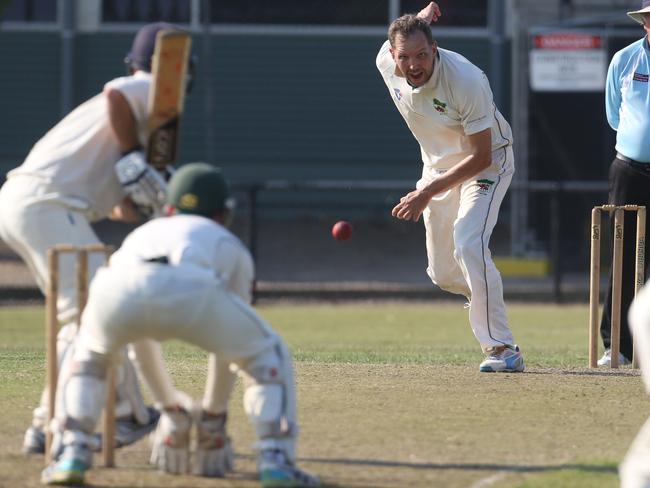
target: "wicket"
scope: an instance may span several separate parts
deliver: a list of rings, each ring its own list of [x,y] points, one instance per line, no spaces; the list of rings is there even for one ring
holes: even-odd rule
[[[593,207],[591,217],[591,248],[590,281],[589,354],[589,368],[597,368],[599,316],[600,280],[601,221],[602,211],[614,212],[614,237],[612,264],[611,345],[611,368],[619,368],[621,307],[623,246],[624,240],[624,211],[637,211],[636,230],[635,278],[635,296],[644,283],[645,253],[646,221],[646,207],[634,205],[602,205]],[[636,354],[633,354],[632,364],[633,368],[638,368]]]
[[[48,250],[49,281],[46,293],[46,317],[45,330],[47,345],[46,353],[47,371],[48,415],[46,433],[46,442],[45,459],[47,464],[50,460],[51,455],[52,433],[50,429],[51,422],[55,415],[57,381],[58,377],[57,352],[57,336],[59,329],[57,302],[58,298],[59,264],[61,254],[72,254],[76,256],[77,315],[76,320],[77,326],[81,326],[81,317],[87,300],[88,290],[88,255],[94,253],[104,254],[106,261],[114,250],[112,246],[100,244],[82,246],[68,245],[57,245]],[[107,387],[107,397],[104,412],[102,446],[103,463],[107,467],[114,467],[114,446],[115,424],[114,414],[115,402],[115,394],[113,374],[112,368],[109,368],[106,381]]]

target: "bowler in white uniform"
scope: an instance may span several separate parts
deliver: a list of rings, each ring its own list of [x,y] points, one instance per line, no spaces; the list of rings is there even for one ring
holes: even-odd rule
[[[404,196],[391,212],[398,219],[417,221],[423,217],[425,227],[428,262],[427,272],[434,283],[444,290],[467,297],[469,304],[469,321],[475,336],[487,357],[480,365],[480,372],[523,371],[525,362],[509,328],[504,301],[501,277],[491,257],[489,241],[498,217],[499,209],[514,172],[511,128],[494,104],[491,90],[486,75],[461,55],[438,47],[432,36],[430,23],[442,15],[436,3],[432,2],[417,15],[405,15],[395,20],[389,27],[388,39],[380,49],[376,63],[395,105],[420,145],[423,162],[422,178],[416,183],[416,189]]]
[[[168,473],[189,472],[190,429],[193,422],[197,424],[197,450],[191,471],[202,476],[223,476],[233,467],[230,441],[226,433],[226,410],[233,383],[226,371],[236,371],[245,377],[244,408],[255,430],[260,480],[264,487],[319,486],[318,478],[299,469],[294,465],[297,431],[295,389],[291,355],[285,343],[247,302],[253,282],[253,261],[248,251],[224,225],[228,217],[228,188],[220,171],[204,163],[191,163],[175,172],[169,184],[168,201],[174,215],[152,220],[132,232],[111,259],[108,266],[99,270],[91,285],[72,370],[61,372],[59,394],[64,408],[54,440],[56,461],[43,472],[43,482],[50,484],[82,484],[85,471],[91,467],[91,436],[104,403],[106,367],[125,344],[147,338],[158,340],[179,339],[208,351],[210,359],[206,392],[195,417],[173,397],[165,398],[152,388],[156,400],[164,406],[155,436],[151,461],[161,470]]]

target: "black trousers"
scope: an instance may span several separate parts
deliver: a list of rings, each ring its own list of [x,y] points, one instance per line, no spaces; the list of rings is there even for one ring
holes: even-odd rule
[[[650,211],[650,164],[643,166],[639,163],[629,162],[616,158],[609,169],[609,203],[616,205],[632,204],[646,206]],[[633,353],[632,339],[628,323],[628,309],[634,297],[636,237],[636,212],[625,211],[624,232],[621,309],[621,353],[631,361]],[[600,330],[605,348],[609,348],[611,340],[611,312],[612,290],[612,275],[610,271],[609,285],[603,308],[603,313]],[[645,264],[645,278],[648,279],[650,268],[646,251]],[[611,226],[613,230],[613,218],[612,218]]]

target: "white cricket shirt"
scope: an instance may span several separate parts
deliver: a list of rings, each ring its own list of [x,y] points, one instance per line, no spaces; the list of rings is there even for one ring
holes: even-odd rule
[[[45,134],[33,147],[22,165],[8,173],[8,178],[23,175],[33,176],[43,181],[47,188],[47,195],[42,195],[43,199],[52,200],[59,198],[64,202],[77,201],[81,209],[86,211],[92,220],[107,216],[115,205],[125,196],[115,173],[114,165],[121,155],[117,141],[109,124],[107,99],[101,92],[77,107]],[[109,82],[104,86],[117,89],[124,95],[132,110],[136,121],[140,143],[144,145],[146,141],[146,124],[148,113],[148,96],[151,79],[151,74],[139,71],[132,76],[119,77]]]
[[[203,216],[178,214],[170,217],[163,217],[151,220],[138,227],[127,236],[121,246],[110,258],[110,267],[124,267],[133,273],[137,266],[148,260],[166,258],[168,265],[182,267],[189,273],[206,273],[221,280],[232,291],[245,301],[250,303],[254,276],[254,264],[249,252],[237,237],[226,228]]]
[[[396,75],[396,65],[389,50],[391,44],[387,41],[382,45],[376,60],[376,64],[388,88],[393,101],[420,145],[423,163],[428,167],[435,169],[449,169],[469,155],[467,136],[490,128],[492,136],[492,152],[512,144],[512,133],[509,125],[495,106],[487,77],[480,69],[455,52],[439,48],[431,78],[422,86],[417,88],[410,87],[405,77]],[[493,158],[494,164],[504,158]]]

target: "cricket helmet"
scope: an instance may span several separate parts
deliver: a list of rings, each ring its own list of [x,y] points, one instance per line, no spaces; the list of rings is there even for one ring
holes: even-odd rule
[[[136,70],[151,72],[152,62],[152,58],[155,50],[156,38],[158,32],[162,30],[181,30],[172,24],[161,22],[144,25],[138,32],[134,38],[131,50],[124,59],[129,74]],[[186,83],[186,93],[190,93],[196,74],[197,57],[194,53],[190,53],[188,64]]]
[[[151,60],[154,53],[157,33],[162,30],[180,30],[172,24],[162,22],[144,25],[138,32],[134,38],[131,50],[126,56],[124,61],[128,68],[132,70],[139,70],[151,72]]]
[[[234,201],[230,196],[228,185],[220,168],[215,167],[209,164],[197,162],[184,165],[174,172],[169,183],[167,194],[167,204],[175,208],[177,213],[201,215],[211,218],[217,213],[233,209]]]

